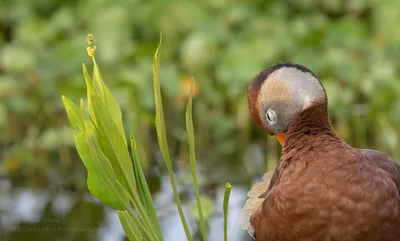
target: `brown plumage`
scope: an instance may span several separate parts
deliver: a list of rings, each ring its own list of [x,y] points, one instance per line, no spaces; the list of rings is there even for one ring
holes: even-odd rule
[[[348,145],[336,135],[329,121],[326,93],[321,83],[310,70],[303,66],[289,63],[278,63],[263,71],[253,79],[248,89],[249,108],[253,119],[257,125],[268,134],[284,136],[280,166],[276,169],[272,178],[268,178],[262,183],[256,184],[249,193],[249,199],[242,211],[242,226],[259,241],[400,241],[400,167],[389,157],[379,151],[357,149]]]

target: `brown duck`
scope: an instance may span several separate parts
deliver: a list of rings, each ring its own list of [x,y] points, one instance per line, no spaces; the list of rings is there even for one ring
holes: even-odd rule
[[[258,127],[268,134],[276,136],[283,148],[279,167],[272,173],[264,175],[264,182],[256,183],[248,193],[249,197],[241,213],[241,225],[258,241],[400,241],[400,167],[393,159],[378,151],[352,148],[336,135],[329,121],[327,93],[319,80],[307,67],[291,63],[278,63],[261,72],[253,79],[248,88],[248,100],[251,116]]]

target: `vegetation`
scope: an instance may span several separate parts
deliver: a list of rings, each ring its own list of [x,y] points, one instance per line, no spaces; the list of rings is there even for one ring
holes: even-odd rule
[[[22,169],[24,173],[41,172],[42,168],[52,164],[51,157],[57,157],[65,165],[70,165],[73,138],[69,133],[63,109],[57,97],[64,93],[75,100],[85,92],[79,71],[80,61],[85,58],[81,48],[81,41],[89,30],[95,33],[102,50],[97,54],[103,66],[103,76],[114,81],[109,84],[126,116],[123,121],[129,130],[139,130],[147,156],[152,155],[154,144],[152,138],[154,105],[151,92],[151,54],[157,44],[157,32],[162,31],[166,37],[164,42],[165,50],[161,71],[164,81],[162,85],[165,97],[166,118],[171,133],[170,144],[173,148],[186,139],[182,125],[174,113],[182,113],[187,99],[189,83],[192,75],[195,81],[194,96],[199,98],[193,113],[197,123],[196,134],[199,150],[206,150],[218,143],[218,147],[203,158],[222,158],[244,153],[248,142],[260,138],[248,117],[245,94],[246,86],[252,77],[264,67],[278,61],[293,61],[307,65],[321,77],[328,91],[334,124],[342,137],[359,147],[376,147],[400,159],[399,142],[399,85],[399,36],[396,32],[400,7],[392,0],[379,2],[375,1],[255,1],[248,3],[238,0],[228,1],[224,0],[196,2],[184,1],[85,1],[81,2],[57,1],[50,2],[18,0],[0,2],[0,46],[2,46],[0,66],[0,123],[2,174]]]
[[[62,97],[65,108],[71,125],[74,129],[74,137],[77,150],[88,172],[87,185],[91,194],[105,203],[118,210],[120,221],[129,239],[133,241],[147,240],[152,241],[162,241],[163,237],[150,192],[142,168],[135,137],[131,136],[133,165],[128,153],[127,142],[122,122],[121,110],[109,89],[105,86],[95,59],[96,48],[92,34],[89,34],[87,52],[92,58],[94,66],[93,80],[89,75],[84,64],[83,71],[87,89],[87,104],[81,99],[79,107],[66,97]],[[169,175],[180,217],[188,240],[193,241],[184,215],[172,168],[167,139],[160,86],[160,77],[159,73],[161,40],[154,57],[153,70],[154,94],[156,109],[155,123],[157,131],[158,141]],[[190,164],[196,196],[200,224],[204,241],[208,240],[199,191],[196,168],[192,112],[192,86],[191,88],[186,113],[186,120],[190,159]],[[227,209],[231,185],[227,183],[224,200],[224,237],[227,241]]]
[[[306,65],[318,75],[327,89],[333,125],[341,137],[353,145],[362,148],[374,148],[385,152],[400,160],[399,138],[400,128],[400,54],[398,25],[400,13],[400,6],[395,0],[379,1],[358,0],[354,1],[338,0],[261,1],[225,0],[187,1],[180,0],[49,1],[4,0],[0,5],[0,176],[6,176],[15,186],[32,188],[61,189],[83,192],[87,191],[85,170],[78,160],[74,140],[60,95],[68,96],[75,104],[86,94],[86,87],[81,74],[81,64],[87,57],[81,45],[88,32],[93,32],[99,44],[96,58],[102,69],[102,75],[121,110],[123,130],[134,134],[144,174],[148,179],[157,176],[148,186],[153,195],[160,187],[160,174],[156,171],[162,156],[159,152],[155,123],[155,106],[152,82],[152,57],[158,44],[160,30],[164,36],[162,62],[160,68],[161,90],[171,164],[175,171],[178,190],[192,180],[184,175],[190,172],[190,154],[188,150],[184,115],[193,82],[193,124],[199,180],[199,192],[201,200],[213,195],[208,192],[215,184],[223,184],[228,181],[234,185],[249,186],[251,179],[276,166],[280,150],[275,140],[258,131],[249,117],[246,96],[247,83],[263,68],[278,61],[292,61]],[[183,188],[179,192],[195,197],[196,193],[188,192]]]

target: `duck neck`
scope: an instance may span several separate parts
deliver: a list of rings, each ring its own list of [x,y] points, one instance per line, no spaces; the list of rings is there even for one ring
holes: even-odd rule
[[[285,144],[284,151],[291,149],[295,146],[300,145],[306,145],[307,141],[311,141],[315,138],[309,138],[317,135],[321,136],[322,135],[327,137],[325,138],[334,139],[340,141],[333,129],[330,122],[328,112],[327,102],[324,101],[314,104],[308,108],[299,113],[290,126],[285,138]]]

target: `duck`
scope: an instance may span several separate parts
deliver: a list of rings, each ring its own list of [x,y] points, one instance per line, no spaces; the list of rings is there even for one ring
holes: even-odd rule
[[[280,62],[270,66],[256,75],[249,84],[247,92],[249,110],[253,121],[258,128],[268,135],[276,137],[282,147],[279,165],[274,171],[266,173],[260,182],[255,183],[247,194],[248,198],[241,212],[240,219],[241,226],[257,241],[400,241],[400,166],[389,156],[377,150],[355,148],[349,145],[336,134],[329,118],[327,93],[320,79],[306,66],[290,62],[284,63]]]

